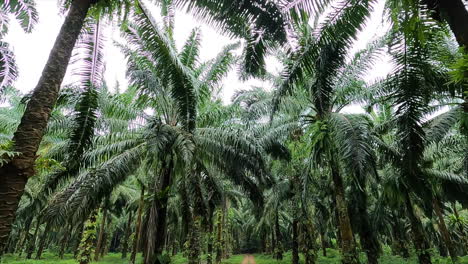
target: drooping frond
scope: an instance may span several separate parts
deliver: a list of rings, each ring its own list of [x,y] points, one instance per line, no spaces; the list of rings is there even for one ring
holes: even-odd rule
[[[0,9],[0,37],[7,33],[8,27],[8,20],[7,13],[13,14],[19,23],[21,27],[25,32],[30,33],[35,25],[38,21],[38,13],[36,9],[36,4],[34,0],[6,0],[1,4]]]
[[[200,151],[194,156],[198,159],[211,163],[221,170],[233,183],[240,186],[250,195],[252,200],[260,202],[263,201],[259,187],[269,184],[270,180],[265,170],[265,162],[263,159],[265,150],[252,139],[238,130],[229,129],[201,128],[196,130],[194,138],[197,148],[204,151]]]
[[[273,36],[282,36],[283,42],[285,39],[283,16],[279,8],[274,2],[265,0],[243,1],[215,0],[198,0],[194,1],[180,0],[173,0],[176,6],[184,8],[201,20],[225,33],[238,37],[244,37],[249,33],[249,29],[267,34]]]
[[[285,23],[284,16],[279,7],[275,2],[266,0],[242,1],[216,0],[199,0],[195,1],[179,0],[173,1],[177,6],[186,8],[190,12],[200,19],[213,26],[223,32],[235,37],[246,39],[248,43],[244,52],[244,68],[246,75],[257,75],[262,73],[264,68],[264,59],[267,48],[277,43],[284,44],[286,41]]]
[[[334,78],[341,68],[345,61],[348,49],[352,44],[355,39],[358,32],[362,27],[366,19],[370,14],[372,1],[343,1],[338,8],[328,16],[321,29],[316,40],[309,40],[301,45],[298,50],[290,51],[291,59],[283,73],[283,82],[278,89],[275,102],[275,108],[276,110],[282,97],[292,92],[295,86],[301,84],[307,88],[305,84],[310,77],[314,75],[314,82],[311,86],[315,107],[319,114],[329,110],[331,106],[331,96]]]
[[[5,88],[10,85],[15,81],[18,76],[18,71],[13,52],[9,48],[9,44],[0,40],[0,101],[2,101],[3,97],[2,95]]]
[[[340,158],[345,165],[346,170],[353,174],[357,178],[358,182],[363,182],[366,176],[377,176],[376,165],[376,159],[371,140],[367,121],[363,116],[357,115],[347,115],[339,113],[335,113],[331,115],[330,124],[336,147],[340,154]]]
[[[78,67],[74,69],[73,74],[79,77],[82,87],[92,86],[95,88],[101,87],[103,83],[103,78],[105,65],[104,58],[104,44],[105,42],[102,31],[102,26],[99,20],[95,21],[90,20],[87,24],[76,45],[74,53],[70,62]]]
[[[92,169],[82,174],[69,186],[63,191],[57,194],[50,202],[48,207],[43,211],[46,218],[53,219],[58,224],[65,219],[73,215],[78,215],[82,216],[87,214],[99,205],[103,198],[109,196],[116,186],[120,184],[138,168],[144,158],[144,145],[139,145],[116,156],[104,163],[96,169]]]
[[[455,124],[460,121],[460,117],[462,114],[460,108],[454,108],[444,113],[439,115],[432,119],[427,122],[427,129],[426,136],[428,142],[438,142],[442,140],[450,131],[450,130],[454,128]]]

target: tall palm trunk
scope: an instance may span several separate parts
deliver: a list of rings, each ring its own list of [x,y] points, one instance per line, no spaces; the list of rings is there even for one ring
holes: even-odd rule
[[[217,230],[216,249],[216,259],[215,263],[217,264],[221,263],[222,257],[222,249],[223,243],[222,239],[223,227],[223,220],[222,222],[223,214],[224,214],[222,210],[218,210],[217,221]]]
[[[440,203],[434,196],[433,202],[433,206],[436,214],[438,218],[438,222],[439,228],[440,231],[446,247],[448,251],[453,263],[457,263],[457,255],[452,241],[446,225],[445,220],[442,213],[442,209],[440,207]]]
[[[207,252],[207,264],[212,264],[213,262],[213,232],[214,228],[213,219],[213,212],[211,211],[209,219],[209,228],[208,233]]]
[[[50,114],[57,99],[60,87],[66,72],[67,68],[74,46],[82,27],[89,9],[94,0],[74,0],[71,4],[70,9],[67,15],[44,68],[40,79],[28,103],[20,123],[13,137],[14,147],[14,151],[22,154],[13,158],[6,164],[0,168],[0,256],[8,238],[18,205],[28,179],[34,174],[34,165],[36,158],[36,154],[45,131]]]
[[[436,4],[440,10],[440,12],[443,17],[448,23],[451,29],[455,36],[457,41],[461,47],[468,49],[468,27],[465,25],[468,25],[468,12],[462,0],[437,0]],[[465,51],[468,52],[468,50]]]
[[[30,236],[30,230],[33,218],[34,217],[30,217],[25,223],[24,234],[20,241],[16,250],[20,257],[22,255],[24,248],[24,247],[28,240]]]
[[[103,216],[100,225],[100,230],[99,232],[97,244],[95,249],[94,260],[96,261],[100,260],[99,259],[103,244],[105,229],[106,224],[107,220],[107,208],[103,208]]]
[[[325,234],[324,232],[320,232],[320,237],[322,252],[322,254],[325,258],[327,255],[327,250],[326,245]]]
[[[80,225],[76,228],[75,232],[75,236],[74,238],[75,242],[73,248],[73,252],[75,260],[78,256],[80,249],[80,243],[82,238],[84,226],[86,221],[86,219],[82,221],[80,221]]]
[[[378,259],[380,254],[381,248],[380,243],[374,233],[369,219],[369,215],[367,209],[368,205],[367,198],[367,194],[365,190],[361,190],[357,188],[353,188],[353,191],[357,192],[357,199],[356,203],[358,216],[357,217],[358,223],[357,223],[359,234],[360,240],[367,257],[367,264],[378,264]],[[361,183],[360,185],[365,187],[365,183]]]
[[[49,231],[51,227],[51,225],[50,221],[47,221],[47,223],[43,233],[40,239],[39,244],[39,245],[35,260],[36,258],[38,261],[41,257],[46,243],[46,241],[49,236]]]
[[[304,245],[303,250],[304,260],[304,264],[313,264],[316,262],[317,256],[317,251],[316,238],[317,240],[316,233],[316,229],[312,220],[310,219],[305,219],[303,222],[303,229]]]
[[[432,264],[431,257],[429,252],[430,246],[428,242],[423,229],[422,224],[418,216],[415,214],[411,199],[408,193],[406,193],[405,201],[408,217],[410,221],[411,228],[414,246],[416,250],[418,256],[418,260],[420,264]]]
[[[26,258],[29,259],[31,259],[35,248],[35,245],[40,227],[41,222],[40,217],[37,218],[36,227],[33,236],[30,240],[28,246],[27,250],[27,254]]]
[[[391,224],[392,228],[392,253],[395,255],[399,255],[405,259],[407,259],[410,257],[409,252],[407,245],[406,233],[403,227],[404,224],[399,221],[399,215],[393,215],[392,213],[392,220],[393,220]]]
[[[172,158],[168,163],[164,161],[161,167],[161,171],[159,181],[155,183],[155,191],[160,193],[162,195],[154,199],[150,213],[150,217],[149,226],[152,227],[148,232],[148,241],[146,249],[144,264],[159,264],[157,258],[162,254],[164,246],[167,229],[167,225],[166,221],[167,215],[167,211],[168,191],[171,184],[171,178],[174,167],[174,162]]]
[[[80,264],[87,264],[91,262],[91,256],[94,243],[96,239],[96,226],[97,210],[94,210],[89,217],[89,218],[84,225],[82,236],[79,247],[79,252],[77,258]]]
[[[335,193],[338,218],[339,234],[340,234],[341,242],[342,256],[343,254],[342,263],[345,264],[352,264],[359,263],[359,261],[354,240],[354,238],[345,197],[343,181],[338,169],[337,164],[332,156],[330,164]]]
[[[276,247],[276,251],[275,258],[278,260],[282,260],[283,258],[283,252],[282,239],[282,235],[280,230],[279,219],[279,212],[277,212],[275,218],[275,227],[276,243],[277,243]]]
[[[62,239],[60,243],[61,243],[61,245],[59,253],[59,258],[62,259],[64,258],[64,254],[67,247],[68,246],[72,231],[73,231],[73,226],[71,222],[70,222],[68,226],[69,227],[65,229],[65,234],[64,234]]]
[[[129,211],[129,214],[127,223],[125,229],[125,231],[122,248],[122,256],[121,256],[123,259],[127,257],[128,246],[130,233],[131,233],[131,227],[132,215],[133,217],[132,211]]]
[[[200,249],[201,241],[200,242],[201,233],[201,217],[197,215],[193,216],[193,221],[191,225],[191,232],[189,242],[189,249],[188,264],[200,264],[201,247]]]
[[[139,247],[140,235],[141,233],[142,215],[144,204],[144,198],[145,190],[144,185],[141,189],[140,199],[139,204],[137,215],[137,220],[134,239],[133,241],[132,252],[130,259],[130,263],[133,264],[135,263],[136,255]]]
[[[292,246],[292,264],[299,264],[299,221],[296,215],[295,214],[292,224],[292,231],[293,235]]]

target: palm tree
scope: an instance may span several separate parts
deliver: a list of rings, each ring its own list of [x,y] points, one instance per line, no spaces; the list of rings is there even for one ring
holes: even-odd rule
[[[2,174],[0,192],[3,198],[0,202],[0,207],[3,215],[0,218],[0,248],[3,248],[11,229],[11,225],[15,217],[15,212],[27,181],[34,173],[34,163],[36,159],[36,154],[45,131],[52,109],[57,99],[61,85],[67,69],[73,49],[83,26],[89,10],[97,1],[93,0],[74,0],[70,2],[67,0],[68,13],[43,71],[42,76],[32,94],[22,118],[13,137],[14,146],[14,150],[21,154],[10,159],[0,169],[1,176]],[[107,4],[118,10],[124,4],[119,2],[119,5],[107,3]]]
[[[342,173],[345,168],[351,171],[365,174],[372,162],[372,152],[369,145],[353,132],[360,122],[360,118],[339,113],[342,108],[357,98],[353,94],[353,87],[359,87],[359,83],[353,77],[345,79],[343,84],[339,82],[339,74],[346,74],[346,68],[341,67],[345,61],[346,53],[358,29],[369,14],[370,2],[366,1],[343,6],[343,8],[328,16],[332,20],[321,29],[320,35],[316,38],[310,35],[311,30],[306,26],[298,26],[302,35],[298,41],[300,46],[296,51],[291,53],[288,65],[283,75],[284,79],[277,92],[279,101],[282,96],[298,89],[308,90],[312,103],[312,113],[308,115],[307,120],[312,138],[311,143],[311,159],[316,165],[318,169],[324,170],[331,174],[334,185],[334,190],[338,215],[339,229],[342,243],[343,263],[358,263],[354,241],[354,236],[345,199],[345,188]],[[368,60],[363,60],[362,69],[357,68],[357,73],[367,68]],[[359,150],[359,154],[353,152]],[[341,154],[337,157],[335,153]]]

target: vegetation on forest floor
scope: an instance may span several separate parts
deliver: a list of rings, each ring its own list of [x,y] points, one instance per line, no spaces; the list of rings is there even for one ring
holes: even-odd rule
[[[26,260],[25,258],[11,255],[6,255],[3,260],[2,264],[27,264],[31,263],[38,264],[76,264],[76,261],[71,254],[65,255],[64,259],[60,260],[56,254],[45,252],[43,260],[33,260],[35,259]],[[255,259],[257,264],[268,264],[272,263],[279,264],[287,264],[291,263],[291,252],[286,252],[282,261],[275,260],[271,255],[258,254],[254,254]],[[380,259],[380,264],[401,264],[405,263],[410,264],[416,264],[417,262],[416,256],[412,256],[410,259],[406,260],[398,256],[393,256],[387,252]],[[328,249],[326,257],[319,255],[317,264],[336,264],[340,263],[340,259],[339,251],[332,249]],[[99,261],[92,263],[99,264],[127,264],[129,259],[122,259],[120,253],[110,253]],[[245,255],[239,254],[222,261],[222,264],[240,264],[242,261]],[[172,258],[171,264],[183,264],[188,263],[188,259],[179,254],[173,257]],[[434,258],[434,263],[439,264],[447,264],[451,263],[450,259],[438,256]],[[468,256],[464,256],[459,259],[459,264],[468,264]],[[364,254],[360,254],[363,261],[365,259]],[[304,263],[301,255],[300,264]],[[136,263],[140,263],[139,259],[137,259]]]

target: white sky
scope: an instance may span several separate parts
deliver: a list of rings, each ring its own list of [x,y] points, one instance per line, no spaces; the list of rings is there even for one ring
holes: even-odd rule
[[[38,81],[56,37],[65,18],[59,12],[56,0],[36,0],[39,17],[39,22],[32,33],[26,35],[16,22],[12,21],[9,32],[5,39],[11,46],[14,51],[19,69],[19,78],[13,85],[24,93],[33,89]],[[200,27],[202,34],[202,41],[200,53],[201,61],[205,61],[214,57],[220,52],[225,45],[236,41],[223,36],[210,27],[194,19],[188,14],[176,11],[174,37],[178,48],[183,45],[193,28]],[[111,89],[119,82],[121,89],[125,88],[127,84],[125,77],[125,60],[119,49],[113,46],[111,40],[121,40],[118,28],[108,27],[106,33],[109,43],[106,47],[105,55],[106,67],[105,78],[108,85]],[[365,48],[366,44],[377,36],[381,36],[387,31],[388,25],[382,22],[383,0],[375,7],[375,11],[370,19],[355,45],[353,51]],[[229,103],[235,90],[248,88],[252,85],[269,87],[269,84],[256,80],[251,80],[245,83],[238,80],[236,68],[226,78],[220,95],[225,103]],[[383,58],[381,61],[377,62],[374,68],[365,79],[369,81],[386,75],[390,70],[390,65],[387,58]],[[267,60],[267,69],[272,72],[280,72],[280,65],[271,58]],[[74,82],[69,70],[63,84]],[[159,12],[155,6],[153,13]]]

